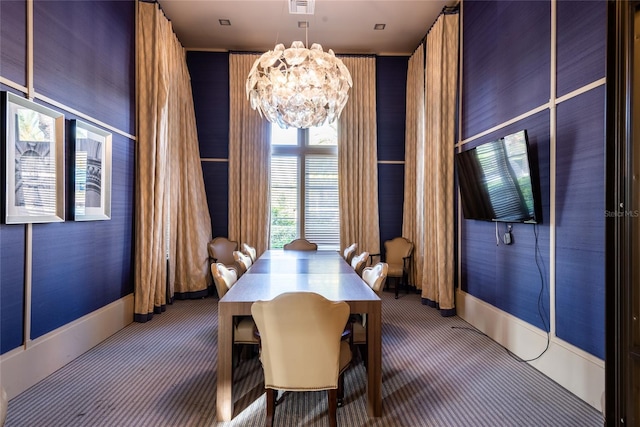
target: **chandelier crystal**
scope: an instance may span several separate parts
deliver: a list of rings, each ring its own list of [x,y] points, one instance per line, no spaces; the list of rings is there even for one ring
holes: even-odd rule
[[[283,44],[277,44],[273,50],[265,53],[255,61],[246,81],[246,91],[251,107],[271,122],[277,124],[282,128],[292,127],[297,128],[306,128],[334,122],[340,115],[348,99],[348,91],[353,83],[348,69],[332,50],[324,52],[321,45],[314,43],[308,50],[301,41],[294,41],[290,48],[285,49]]]

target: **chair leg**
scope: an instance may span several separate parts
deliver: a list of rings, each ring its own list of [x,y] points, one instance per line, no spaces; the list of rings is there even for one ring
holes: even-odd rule
[[[267,388],[266,392],[267,414],[265,424],[266,427],[273,427],[273,422],[276,403],[277,390]]]
[[[329,418],[330,423],[330,427],[337,427],[337,402],[337,395],[338,393],[336,389],[327,389],[328,394]]]
[[[396,279],[395,292],[395,299],[398,299],[398,296],[399,288],[402,283],[402,278],[398,278]]]
[[[365,369],[367,369],[368,361],[368,350],[367,343],[365,343],[359,345],[359,350]]]
[[[408,275],[407,271],[403,271],[402,281],[403,283],[403,287],[406,293],[408,294],[410,289],[409,288],[409,284]]]
[[[338,386],[336,396],[337,407],[342,407],[344,403],[343,401],[344,397],[344,375],[340,374],[338,378]]]

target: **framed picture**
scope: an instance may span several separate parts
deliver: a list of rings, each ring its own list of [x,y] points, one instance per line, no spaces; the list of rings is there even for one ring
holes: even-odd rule
[[[74,221],[107,220],[111,219],[111,178],[112,134],[97,127],[78,120],[71,120],[71,130],[74,147]]]
[[[5,186],[2,216],[6,224],[61,222],[65,220],[64,185],[64,114],[35,103],[11,92],[1,91],[2,113],[1,119],[2,124],[1,147],[5,160],[2,165],[3,169],[2,174]]]

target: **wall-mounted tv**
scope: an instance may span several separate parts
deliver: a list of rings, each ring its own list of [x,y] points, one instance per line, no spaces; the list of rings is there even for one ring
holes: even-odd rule
[[[541,222],[537,204],[536,187],[533,183],[529,155],[528,139],[526,130],[522,130],[494,141],[488,142],[471,149],[457,153],[455,159],[463,215],[465,219],[471,219],[491,221],[537,223]]]

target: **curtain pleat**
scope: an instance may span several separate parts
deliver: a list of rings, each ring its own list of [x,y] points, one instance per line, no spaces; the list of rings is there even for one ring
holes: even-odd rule
[[[416,191],[418,184],[424,182],[424,153],[425,99],[424,84],[425,80],[424,59],[424,43],[422,43],[409,59],[407,77],[406,104],[405,151],[405,178],[402,235],[414,243],[413,260],[409,277],[409,283],[415,284],[418,289],[422,288],[422,272],[424,248],[424,199],[422,191]]]
[[[156,4],[138,2],[137,64],[137,109],[136,182],[135,295],[134,312],[136,321],[147,321],[156,313],[161,312],[174,293],[205,294],[211,280],[208,271],[208,257],[206,245],[211,237],[210,218],[204,189],[189,76],[183,49],[174,34],[170,23]]]
[[[377,141],[376,112],[376,76],[375,57],[342,57],[341,59],[351,73],[353,84],[349,94],[349,99],[339,119],[338,134],[338,152],[340,223],[340,244],[342,249],[355,242],[358,243],[358,252],[366,251],[379,254],[380,248],[378,204]]]
[[[246,80],[253,64],[260,55],[246,54],[230,54],[230,117],[229,140],[229,217],[228,239],[238,241],[239,245],[244,242],[255,248],[258,256],[268,249],[270,226],[270,159],[269,122],[261,117],[258,112],[252,109],[247,99],[245,88]]]
[[[187,67],[184,50],[177,40],[173,45],[176,51],[175,90],[176,94],[174,98],[177,102],[170,128],[171,153],[170,160],[174,166],[173,181],[177,188],[171,191],[172,221],[175,225],[170,242],[175,242],[175,248],[171,252],[176,263],[170,276],[175,279],[175,294],[180,293],[195,297],[203,294],[212,283],[207,245],[212,238],[210,214],[206,196],[203,172],[201,163],[190,77]]]
[[[425,136],[425,182],[424,186],[425,214],[425,234],[422,297],[446,313],[455,312],[454,287],[454,214],[454,160],[457,82],[458,72],[458,14],[443,14],[439,18],[427,37],[425,84],[426,117]]]
[[[454,284],[454,159],[458,62],[458,36],[459,14],[451,14],[441,14],[427,35],[424,60],[421,55],[422,47],[418,48],[410,58],[407,85],[407,112],[405,178],[405,198],[403,218],[403,234],[415,243],[414,264],[411,276],[421,290],[423,301],[430,305],[440,308],[443,315],[455,315]],[[423,59],[425,64],[424,73],[420,69]],[[424,97],[419,94],[424,89]]]

